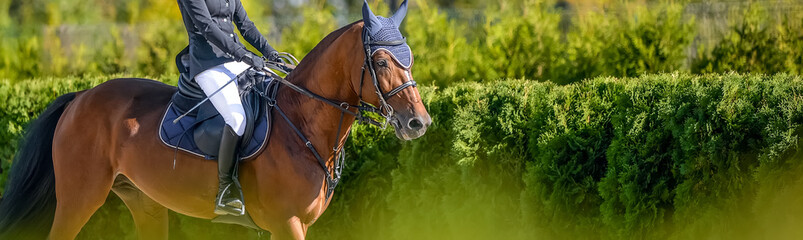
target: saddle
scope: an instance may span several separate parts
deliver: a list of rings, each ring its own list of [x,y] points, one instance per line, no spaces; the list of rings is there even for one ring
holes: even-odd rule
[[[178,83],[178,91],[173,95],[160,124],[160,140],[169,147],[209,159],[217,159],[221,136],[225,123],[222,117],[209,101],[202,103],[199,107],[191,109],[207,98],[199,85],[184,72],[181,72]],[[270,107],[268,102],[273,102],[279,85],[269,76],[252,69],[248,69],[236,77],[236,81],[246,115],[246,129],[240,140],[239,159],[243,160],[255,157],[265,147],[270,131]],[[174,123],[174,120],[186,113],[186,115]]]

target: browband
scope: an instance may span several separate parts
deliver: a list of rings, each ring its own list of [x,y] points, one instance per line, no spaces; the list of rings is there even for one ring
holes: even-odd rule
[[[404,37],[400,40],[388,41],[372,41],[367,44],[371,45],[390,46],[394,46],[401,45],[406,43],[406,37]]]

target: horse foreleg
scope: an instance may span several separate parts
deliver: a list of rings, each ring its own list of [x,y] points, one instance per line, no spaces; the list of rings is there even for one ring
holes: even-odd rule
[[[131,213],[136,227],[139,239],[155,240],[168,238],[168,213],[167,208],[156,202],[146,195],[132,184],[123,176],[119,176],[112,189],[123,201]]]
[[[283,224],[280,229],[276,229],[271,232],[271,240],[304,240],[306,235],[307,230],[307,226],[301,222],[298,217],[291,217]]]

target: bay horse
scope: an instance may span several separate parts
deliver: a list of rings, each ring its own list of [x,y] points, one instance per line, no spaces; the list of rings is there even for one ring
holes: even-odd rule
[[[90,89],[64,95],[56,99],[31,125],[11,170],[9,183],[0,206],[0,239],[74,239],[96,210],[101,207],[110,191],[118,195],[130,210],[140,239],[166,239],[168,234],[168,209],[197,218],[212,219],[217,183],[217,163],[180,151],[174,160],[174,150],[159,141],[159,122],[176,88],[153,80],[128,78],[111,80]],[[274,115],[273,128],[266,147],[255,159],[240,164],[239,176],[248,212],[257,226],[270,232],[273,239],[304,239],[308,228],[320,217],[329,204],[325,185],[327,173],[290,124],[295,125],[321,155],[328,171],[333,171],[335,158],[338,154],[331,146],[343,145],[356,118],[348,114],[342,123],[342,110],[286,87],[280,87],[276,100],[289,121],[283,121]],[[288,82],[327,99],[356,106],[362,101],[376,106],[389,105],[385,112],[400,139],[411,140],[424,134],[431,120],[411,79],[408,67],[401,66],[387,50],[367,54],[363,35],[366,25],[377,19],[366,15],[363,20],[348,25],[328,35],[310,52],[286,78]],[[386,100],[381,93],[399,91]],[[373,79],[376,84],[364,84],[364,79]],[[396,86],[411,85],[399,90]]]

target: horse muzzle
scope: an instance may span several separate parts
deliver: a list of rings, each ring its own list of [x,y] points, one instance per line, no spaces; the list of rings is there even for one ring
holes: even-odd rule
[[[422,116],[417,114],[409,117],[399,116],[395,116],[391,119],[390,124],[394,127],[396,136],[400,139],[405,140],[412,140],[420,137],[426,133],[427,128],[431,125],[432,121],[430,115],[424,115]]]

